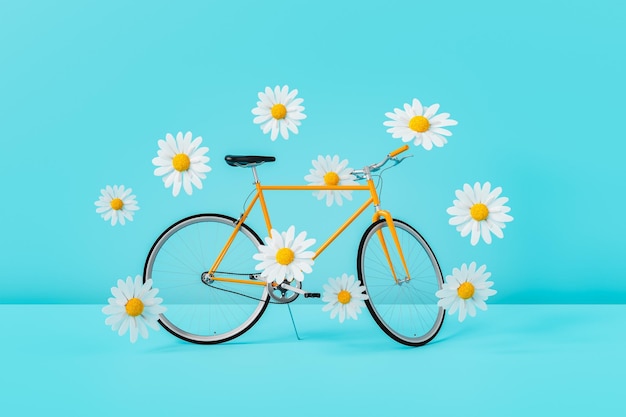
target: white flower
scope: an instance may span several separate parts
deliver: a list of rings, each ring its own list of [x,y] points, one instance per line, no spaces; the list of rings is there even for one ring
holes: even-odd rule
[[[315,169],[310,169],[310,174],[303,178],[312,185],[329,185],[333,186],[340,185],[357,185],[356,178],[352,173],[353,169],[346,166],[348,162],[347,158],[340,162],[338,154],[332,157],[328,155],[325,157],[319,155],[317,160],[311,161]],[[320,200],[326,196],[326,205],[331,206],[335,200],[340,207],[343,204],[342,197],[352,201],[351,190],[319,190],[312,193]]]
[[[467,236],[471,231],[471,244],[476,246],[481,236],[487,244],[491,244],[491,233],[502,239],[503,235],[502,229],[505,229],[505,222],[510,222],[514,218],[507,214],[511,209],[504,205],[509,200],[505,197],[499,197],[502,191],[500,186],[491,191],[491,185],[488,181],[481,187],[480,183],[476,182],[473,188],[468,184],[464,184],[463,190],[456,190],[456,197],[459,199],[453,201],[454,206],[448,208],[447,213],[453,216],[449,221],[450,225],[456,226],[462,237]]]
[[[173,185],[173,196],[177,196],[182,186],[188,195],[192,195],[192,183],[199,189],[203,189],[201,180],[206,178],[205,174],[212,169],[206,164],[210,158],[204,154],[209,151],[209,147],[199,147],[203,139],[199,136],[192,141],[192,132],[186,132],[183,137],[183,132],[178,132],[176,139],[169,133],[166,134],[166,139],[158,141],[159,148],[158,157],[152,159],[152,163],[159,168],[154,169],[154,175],[159,176],[164,176],[163,180],[166,189]]]
[[[261,277],[268,282],[274,281],[279,285],[285,280],[289,282],[295,279],[301,282],[304,278],[303,272],[308,273],[312,272],[312,269],[314,252],[305,250],[315,243],[315,239],[310,239],[306,240],[306,232],[302,232],[294,239],[295,231],[295,227],[291,226],[286,232],[280,233],[274,229],[271,230],[271,237],[265,237],[266,246],[262,245],[258,248],[260,252],[253,255],[253,259],[263,261],[256,266],[256,270],[262,270]]]
[[[491,276],[491,273],[485,273],[486,268],[485,264],[476,271],[476,263],[472,262],[468,268],[466,264],[462,264],[461,269],[454,268],[451,276],[447,276],[441,290],[436,291],[436,296],[440,298],[438,305],[442,307],[452,314],[459,310],[459,321],[462,322],[468,314],[473,317],[476,315],[476,307],[484,311],[487,309],[486,301],[488,297],[497,293],[496,291],[490,288],[494,283],[486,280]]]
[[[134,211],[139,209],[135,195],[131,195],[132,188],[125,189],[123,185],[119,186],[115,185],[112,187],[107,184],[106,188],[101,190],[101,195],[95,205],[98,207],[95,212],[100,214],[105,221],[111,220],[111,225],[115,226],[118,222],[123,225],[125,224],[125,218],[132,222]]]
[[[276,140],[279,132],[286,141],[289,137],[289,131],[298,134],[298,127],[306,116],[303,112],[302,98],[295,98],[298,92],[297,89],[290,91],[287,85],[282,87],[276,86],[273,91],[270,87],[265,87],[265,92],[259,92],[258,95],[259,100],[256,108],[252,109],[252,113],[256,116],[252,122],[259,125],[265,135],[271,131],[271,141]]]
[[[130,339],[133,344],[137,341],[138,332],[144,338],[148,338],[148,331],[146,325],[156,330],[159,328],[157,323],[158,315],[166,311],[164,307],[160,305],[163,299],[154,297],[158,293],[158,289],[151,288],[152,284],[152,279],[142,283],[142,276],[136,276],[134,282],[130,276],[128,276],[125,283],[121,278],[117,283],[117,287],[111,287],[111,293],[115,296],[108,299],[109,305],[102,309],[103,313],[109,315],[104,323],[111,326],[113,331],[117,331],[120,336],[124,335],[130,327]]]
[[[358,319],[357,314],[361,313],[361,307],[365,306],[364,300],[369,299],[365,292],[365,287],[361,285],[361,281],[356,281],[353,275],[348,276],[345,272],[342,276],[334,279],[330,277],[328,285],[322,285],[325,290],[322,301],[329,303],[323,307],[323,311],[331,311],[330,319],[334,319],[338,315],[341,323],[347,318]]]
[[[391,127],[386,131],[392,134],[392,138],[401,138],[403,142],[409,142],[413,140],[416,146],[422,145],[427,150],[432,149],[433,145],[440,147],[447,143],[447,139],[443,136],[450,136],[453,134],[443,127],[457,125],[457,121],[449,119],[449,113],[444,113],[436,114],[439,109],[439,104],[435,104],[430,106],[423,106],[418,99],[413,99],[412,105],[404,104],[404,111],[397,108],[393,112],[387,112],[385,115],[391,119],[384,122],[383,125]]]

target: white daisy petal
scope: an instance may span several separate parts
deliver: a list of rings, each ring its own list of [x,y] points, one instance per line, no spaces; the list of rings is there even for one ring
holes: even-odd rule
[[[192,190],[193,192],[190,175],[186,172],[182,174],[183,180],[183,188],[188,195],[192,195]]]
[[[439,136],[437,136],[443,143],[447,143],[447,141],[440,135],[447,136],[451,136],[452,134],[449,130],[438,127],[434,127],[436,128],[431,128],[431,131]]]
[[[491,244],[491,234],[490,229],[487,224],[484,223],[486,222],[481,222],[480,226],[481,236],[484,242],[488,244]]]
[[[271,132],[270,137],[272,141],[274,141],[278,138],[279,128],[280,125],[277,123],[279,122],[274,119],[272,119]]]
[[[179,195],[182,184],[182,177],[179,172],[174,172],[175,175],[170,178],[174,178],[172,194],[175,197]]]
[[[458,298],[456,298],[454,299],[452,304],[447,311],[448,311],[448,314],[453,314],[458,310],[461,303],[460,302]]]
[[[266,134],[270,131],[275,123],[275,119],[271,118],[269,120],[260,126],[263,133]]]
[[[424,109],[424,111],[423,116],[429,120],[432,126],[432,119],[439,109],[440,105],[438,104],[434,104]]]
[[[466,305],[465,300],[461,300],[459,303],[459,314],[458,318],[459,322],[463,322],[465,320],[467,311],[466,310]]]
[[[471,225],[471,242],[470,240],[471,245],[475,246],[478,242],[480,238],[480,225],[477,221],[472,223],[468,223]]]
[[[469,316],[474,317],[476,316],[475,301],[476,300],[471,300],[474,302],[466,302],[466,306],[467,312]]]
[[[472,191],[471,196],[466,188],[470,186],[466,183],[463,188],[463,190],[456,190],[455,194],[458,200],[455,200],[455,205],[457,205],[457,201],[461,207],[469,209],[474,203],[475,202],[473,198],[473,193]]]
[[[498,226],[495,222],[491,221],[489,218],[485,220],[486,224],[486,225],[490,232],[494,234],[495,236],[499,238],[503,238],[504,236],[503,231],[502,233],[502,228]]]

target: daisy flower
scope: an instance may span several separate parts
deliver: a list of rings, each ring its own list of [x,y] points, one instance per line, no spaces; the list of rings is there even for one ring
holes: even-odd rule
[[[132,222],[134,211],[139,209],[135,195],[131,195],[133,189],[129,188],[127,189],[122,185],[119,186],[115,185],[112,187],[107,184],[106,188],[101,190],[101,195],[95,205],[98,207],[95,212],[100,214],[105,221],[111,221],[111,225],[115,226],[119,220],[120,225],[125,225],[125,218]]]
[[[332,157],[328,155],[325,157],[319,155],[317,160],[312,161],[314,169],[310,169],[310,174],[303,177],[311,185],[328,185],[332,186],[341,185],[357,185],[356,178],[352,173],[352,168],[347,167],[348,160],[339,161],[339,156],[336,155]],[[342,197],[352,201],[351,190],[320,190],[312,193],[320,200],[326,197],[326,205],[331,206],[335,200],[340,207],[343,204]]]
[[[418,99],[413,99],[412,105],[404,104],[404,111],[400,109],[396,108],[393,113],[388,111],[385,115],[392,120],[386,120],[383,124],[390,127],[387,132],[392,134],[392,138],[400,138],[404,142],[408,142],[413,141],[415,146],[421,145],[427,150],[431,150],[433,146],[440,147],[447,143],[447,139],[443,136],[451,136],[452,133],[443,127],[457,125],[457,121],[449,119],[449,113],[444,113],[436,114],[439,109],[439,104],[435,104],[430,106],[423,106]]]
[[[471,231],[471,244],[476,245],[481,237],[487,244],[491,243],[491,233],[502,239],[503,235],[502,229],[505,229],[505,222],[513,221],[513,217],[507,214],[511,209],[504,205],[509,199],[505,197],[499,197],[502,191],[501,186],[491,190],[491,185],[488,181],[481,187],[480,183],[476,182],[473,188],[468,184],[464,184],[463,190],[456,190],[456,197],[459,199],[453,201],[454,206],[448,208],[447,213],[453,216],[449,221],[450,225],[456,226],[462,237],[467,236]]]
[[[199,189],[203,189],[201,180],[206,178],[205,174],[212,169],[206,164],[210,158],[204,154],[209,151],[209,147],[199,147],[203,139],[199,136],[192,141],[192,132],[183,133],[179,131],[175,139],[171,134],[167,133],[165,140],[158,140],[159,149],[157,158],[153,158],[152,163],[157,167],[154,171],[154,175],[159,176],[164,176],[163,180],[166,189],[173,185],[173,196],[177,196],[182,186],[188,195],[192,195],[192,183]]]
[[[486,301],[488,297],[498,292],[490,288],[494,283],[486,280],[492,275],[485,271],[487,266],[483,265],[477,271],[475,262],[472,262],[468,268],[466,264],[462,264],[461,269],[455,268],[453,270],[452,275],[447,276],[441,290],[436,291],[436,296],[440,298],[438,306],[442,307],[452,314],[459,310],[458,321],[462,322],[468,314],[473,317],[476,315],[476,307],[484,311],[487,309]]]
[[[298,134],[298,127],[306,116],[303,112],[302,98],[295,98],[299,90],[295,89],[290,91],[287,85],[282,87],[276,86],[273,91],[270,87],[265,87],[265,92],[259,92],[258,95],[259,100],[256,108],[252,109],[252,113],[256,116],[252,122],[259,125],[265,135],[271,131],[271,140],[275,142],[279,133],[286,141],[289,137],[289,131]]]
[[[361,307],[365,307],[364,300],[369,299],[365,292],[365,287],[361,285],[361,281],[356,281],[353,275],[348,276],[345,272],[341,277],[329,279],[328,285],[322,285],[325,290],[322,301],[329,303],[323,307],[322,311],[331,311],[330,318],[333,319],[338,315],[341,324],[347,318],[358,319],[357,314],[361,313]]]
[[[295,232],[295,227],[291,225],[287,231],[280,233],[274,229],[271,230],[271,237],[265,237],[266,246],[263,245],[259,246],[259,253],[253,255],[253,259],[261,261],[256,267],[256,270],[262,270],[261,277],[268,282],[275,282],[280,285],[285,280],[289,282],[294,279],[301,282],[304,278],[303,272],[310,273],[312,270],[314,252],[305,250],[315,243],[315,239],[310,239],[306,240],[306,232],[301,232],[294,240]]]
[[[154,297],[158,293],[158,289],[151,288],[152,284],[152,280],[148,280],[142,284],[142,276],[136,276],[134,281],[129,275],[125,282],[120,279],[117,283],[117,287],[111,287],[111,293],[115,296],[108,299],[109,305],[102,309],[103,313],[109,315],[104,323],[111,326],[113,331],[117,330],[119,335],[122,336],[130,329],[130,342],[135,343],[139,333],[144,339],[148,337],[148,331],[146,325],[156,330],[159,328],[157,324],[158,315],[166,311],[166,309],[160,305],[163,299]]]

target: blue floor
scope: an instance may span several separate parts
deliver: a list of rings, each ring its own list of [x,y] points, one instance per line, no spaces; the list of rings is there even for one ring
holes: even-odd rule
[[[292,305],[301,340],[296,339],[286,306],[271,306],[255,328],[237,340],[223,345],[203,346],[184,343],[163,330],[150,332],[150,338],[131,345],[127,336],[119,337],[106,326],[99,305],[1,305],[0,407],[10,415],[115,416],[142,415],[157,416],[324,416],[354,415],[375,416],[581,416],[626,415],[626,406],[623,400],[626,370],[626,305],[490,305],[489,310],[458,324],[456,316],[448,317],[436,340],[421,348],[407,348],[392,341],[378,329],[366,310],[357,321],[332,322],[319,306],[301,305]]]

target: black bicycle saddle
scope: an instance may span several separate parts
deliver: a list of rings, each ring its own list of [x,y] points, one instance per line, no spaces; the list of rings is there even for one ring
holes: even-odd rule
[[[260,165],[266,162],[274,162],[276,157],[270,156],[242,155],[226,155],[225,160],[228,165],[236,167],[252,167]]]

